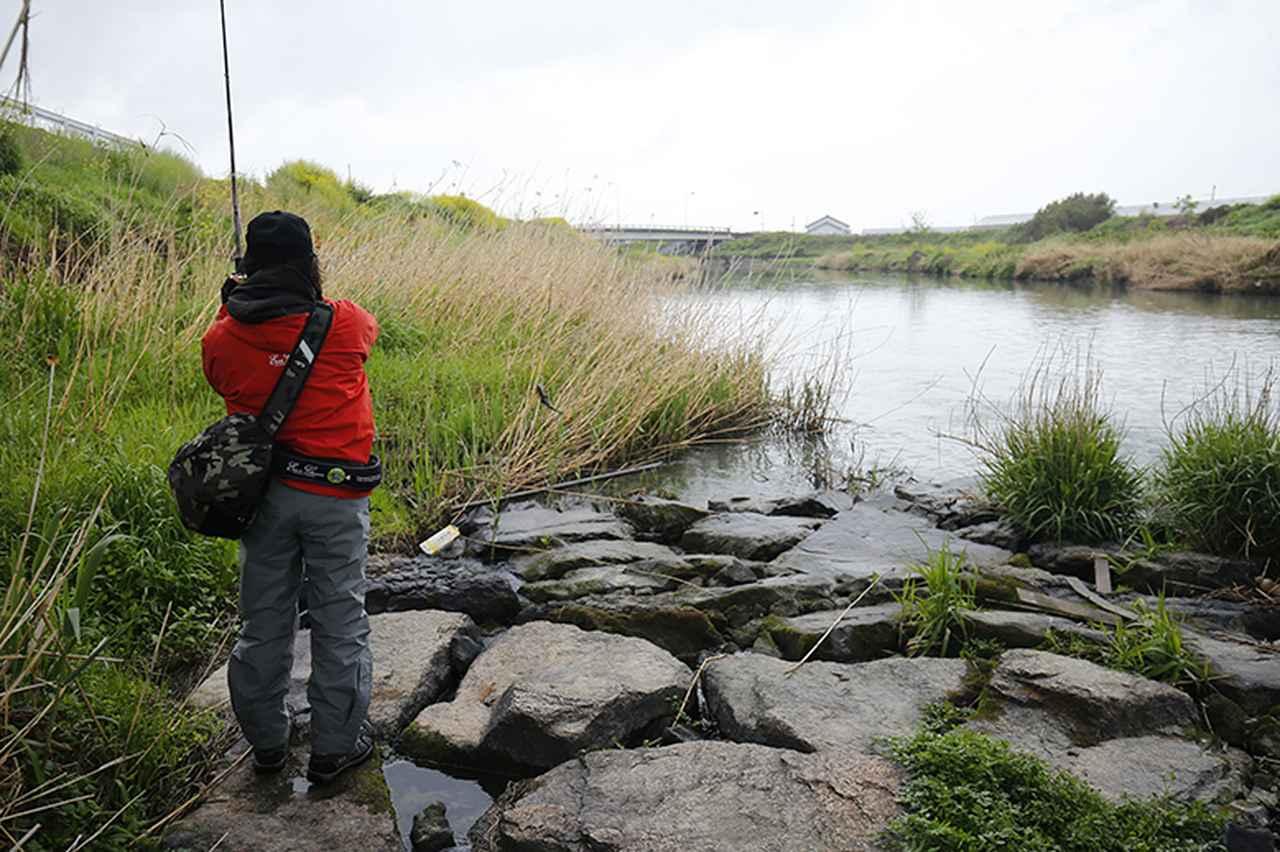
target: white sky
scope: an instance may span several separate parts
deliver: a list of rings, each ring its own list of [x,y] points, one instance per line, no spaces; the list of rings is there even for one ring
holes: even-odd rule
[[[1166,201],[1181,195],[1255,196],[1280,190],[1280,0],[1129,0],[1125,2],[819,2],[815,0],[451,2],[226,0],[240,169],[262,176],[287,159],[314,159],[377,189],[464,191],[511,214],[557,213],[603,221],[785,228],[831,213],[857,228],[903,224],[919,209],[933,225],[966,224],[986,214],[1029,211],[1072,191],[1106,191],[1122,203]],[[217,0],[32,0],[31,65],[35,103],[123,134],[153,139],[163,123],[188,141],[207,174],[227,173]],[[0,24],[6,34],[21,3],[0,0]]]

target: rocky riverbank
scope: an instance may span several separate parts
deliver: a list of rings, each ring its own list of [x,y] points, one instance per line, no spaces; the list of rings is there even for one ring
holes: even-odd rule
[[[420,815],[411,838],[401,838],[382,771],[370,765],[330,789],[311,789],[301,780],[302,747],[284,776],[259,781],[243,762],[165,838],[172,849],[382,849],[569,850],[874,849],[901,809],[904,772],[890,757],[884,739],[912,734],[940,701],[980,709],[963,723],[1074,774],[1109,800],[1166,795],[1228,809],[1239,835],[1270,848],[1280,768],[1280,608],[1254,589],[1257,567],[1196,554],[1137,555],[1108,551],[1123,592],[1101,595],[1092,584],[1098,548],[1031,546],[976,497],[970,482],[941,486],[910,486],[860,499],[836,491],[781,500],[724,500],[700,508],[658,499],[518,505],[469,517],[464,538],[439,557],[380,557],[370,566],[375,685],[371,716],[388,750],[433,767],[504,775],[512,781],[474,826],[450,825],[442,806]],[[1183,618],[1183,635],[1212,673],[1209,691],[1196,698],[1169,685],[1042,649],[1048,634],[1097,636],[1099,613],[1113,621],[1163,589],[1168,609]],[[966,614],[966,634],[1005,648],[982,666],[960,659],[904,656],[908,636],[895,595],[916,565],[943,546],[966,553],[983,607]],[[304,733],[307,634],[299,634],[290,699]],[[225,672],[215,672],[193,698],[205,706],[225,706]],[[807,663],[796,665],[832,627]]]

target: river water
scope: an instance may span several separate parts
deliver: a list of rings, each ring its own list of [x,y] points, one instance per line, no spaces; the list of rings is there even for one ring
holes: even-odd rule
[[[1125,450],[1142,465],[1156,461],[1166,436],[1165,423],[1230,369],[1255,378],[1270,365],[1280,364],[1280,299],[1130,291],[1048,284],[1015,284],[868,274],[843,275],[812,272],[793,278],[730,279],[681,298],[673,310],[714,310],[727,334],[761,334],[776,357],[775,378],[781,382],[834,363],[843,374],[835,413],[843,420],[821,442],[768,438],[692,452],[649,482],[690,500],[741,493],[768,495],[794,493],[850,468],[874,466],[904,470],[921,479],[941,479],[975,472],[978,462],[968,443],[970,402],[980,396],[985,414],[1007,407],[1031,370],[1048,357],[1056,371],[1087,357],[1102,371],[1102,397],[1125,427]]]

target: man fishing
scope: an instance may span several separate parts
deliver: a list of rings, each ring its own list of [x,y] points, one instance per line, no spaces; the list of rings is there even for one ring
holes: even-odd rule
[[[208,383],[224,398],[228,414],[259,414],[274,388],[312,311],[321,303],[332,308],[332,320],[303,387],[276,436],[276,472],[240,545],[240,634],[230,657],[228,677],[233,710],[253,751],[254,769],[263,773],[278,771],[287,763],[291,721],[286,704],[301,585],[306,576],[312,662],[307,694],[311,709],[311,755],[307,775],[312,782],[324,783],[366,760],[375,748],[366,716],[371,686],[369,627],[364,602],[369,523],[369,477],[358,476],[377,464],[370,456],[375,431],[371,399],[364,364],[379,332],[375,318],[352,301],[323,299],[320,266],[307,222],[297,215],[276,210],[256,216],[247,227],[247,250],[239,271],[223,284],[221,310],[203,339],[203,366]]]

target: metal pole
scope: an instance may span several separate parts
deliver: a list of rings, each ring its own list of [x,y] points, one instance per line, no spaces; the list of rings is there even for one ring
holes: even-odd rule
[[[235,236],[235,248],[234,261],[238,269],[242,256],[240,207],[238,198],[237,177],[235,159],[234,130],[232,116],[232,107],[225,16],[225,0],[219,0],[220,6],[222,41],[226,98],[230,159],[231,198]]]

